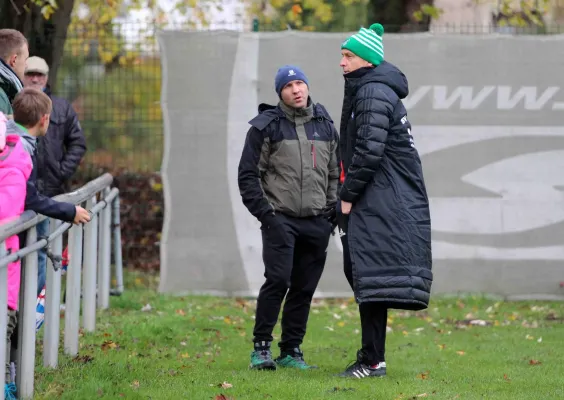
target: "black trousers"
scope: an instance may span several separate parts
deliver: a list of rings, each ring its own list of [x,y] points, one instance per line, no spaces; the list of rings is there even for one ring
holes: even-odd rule
[[[256,319],[253,333],[255,342],[272,342],[272,332],[278,318],[284,297],[286,296],[282,317],[282,336],[279,346],[283,352],[288,351],[300,346],[306,333],[306,329],[312,298],[317,287],[325,265],[331,227],[328,221],[322,217],[300,218],[295,218],[278,214],[277,217],[281,223],[279,227],[262,228],[263,250],[263,259],[265,266],[265,275],[266,280],[260,290],[257,302]]]
[[[385,360],[385,347],[388,310],[386,306],[376,303],[360,303],[359,309],[361,325],[362,341],[362,354],[363,362],[369,365],[374,365]],[[342,239],[344,268],[344,272],[349,284],[353,290],[353,279],[352,264],[347,237],[343,235]]]

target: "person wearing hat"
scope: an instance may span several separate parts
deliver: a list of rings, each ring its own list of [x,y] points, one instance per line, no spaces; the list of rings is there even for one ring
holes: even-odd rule
[[[76,114],[71,104],[64,99],[52,95],[48,84],[49,72],[49,67],[46,61],[40,57],[35,56],[27,58],[23,82],[25,88],[30,87],[45,92],[50,98],[52,102],[52,110],[49,127],[46,135],[38,138],[37,143],[37,183],[39,192],[48,197],[52,197],[70,191],[69,182],[79,165],[86,151],[86,140]],[[37,293],[39,294],[45,285],[46,281],[46,265],[47,260],[46,249],[40,249],[38,253],[38,268],[39,272]],[[49,235],[49,220],[46,219],[36,226],[38,237]]]
[[[309,82],[303,71],[297,66],[286,65],[279,69],[275,78],[275,90],[280,100],[277,105],[259,104],[258,115],[249,122],[251,126],[247,134],[238,169],[238,184],[243,203],[261,224],[265,282],[259,291],[253,334],[254,349],[251,354],[251,369],[274,369],[278,366],[302,369],[313,368],[305,362],[300,346],[305,335],[311,302],[325,266],[330,235],[335,226],[332,222],[335,209],[338,180],[338,165],[337,156],[338,134],[325,107],[318,103],[314,103],[309,95]],[[273,361],[271,351],[272,335],[284,298],[285,303],[282,315],[282,336],[279,344],[280,356]]]
[[[408,94],[408,82],[406,76],[394,65],[384,60],[383,25],[375,23],[369,29],[363,28],[342,43],[340,66],[343,70],[345,85],[340,131],[341,184],[338,196],[337,217],[343,247],[344,271],[359,306],[362,335],[362,347],[357,353],[356,361],[340,375],[344,377],[362,378],[386,375],[385,348],[388,309],[421,310],[428,307],[433,277],[432,270],[431,223],[429,205],[420,157],[416,148],[406,110],[402,101]]]

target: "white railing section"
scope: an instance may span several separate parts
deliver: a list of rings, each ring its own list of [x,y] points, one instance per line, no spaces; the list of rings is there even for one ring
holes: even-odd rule
[[[123,288],[119,190],[111,187],[114,178],[109,174],[105,174],[73,192],[55,197],[56,200],[69,202],[76,205],[86,203],[85,208],[90,211],[91,221],[84,225],[75,225],[51,219],[49,237],[37,238],[36,225],[47,217],[26,210],[17,220],[0,226],[0,378],[5,379],[5,354],[11,350],[6,348],[7,318],[7,264],[22,259],[22,267],[18,322],[18,346],[16,380],[19,399],[33,398],[34,382],[38,264],[38,249],[47,248],[48,253],[45,304],[43,366],[56,368],[58,363],[60,331],[61,281],[61,265],[63,246],[63,234],[68,231],[68,251],[70,260],[66,276],[66,296],[64,330],[64,354],[71,356],[78,355],[81,303],[82,299],[82,325],[85,332],[94,332],[96,324],[96,310],[109,308],[109,295],[121,295]],[[27,242],[18,252],[7,254],[5,239],[26,231]],[[112,243],[117,287],[111,291],[111,267]],[[4,400],[4,388],[0,392],[0,400]]]

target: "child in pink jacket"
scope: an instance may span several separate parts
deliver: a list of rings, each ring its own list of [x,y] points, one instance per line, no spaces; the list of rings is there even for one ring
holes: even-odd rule
[[[26,183],[32,171],[32,161],[30,155],[25,151],[18,135],[6,135],[6,117],[0,111],[0,224],[4,224],[18,217],[23,212],[26,194]],[[7,269],[8,283],[8,322],[6,356],[6,369],[5,392],[6,398],[13,398],[16,390],[15,386],[11,381],[9,365],[10,343],[10,337],[16,325],[16,312],[18,305],[21,272],[20,267],[20,261],[8,265]],[[5,240],[6,251],[15,252],[19,250],[19,236],[15,235]]]

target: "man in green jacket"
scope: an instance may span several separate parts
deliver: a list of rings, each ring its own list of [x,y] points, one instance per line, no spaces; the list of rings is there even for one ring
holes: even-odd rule
[[[21,32],[11,29],[0,29],[0,111],[9,116],[13,113],[11,104],[15,96],[22,90],[23,86],[21,79],[23,79],[25,71],[26,63],[29,53],[27,40]]]

